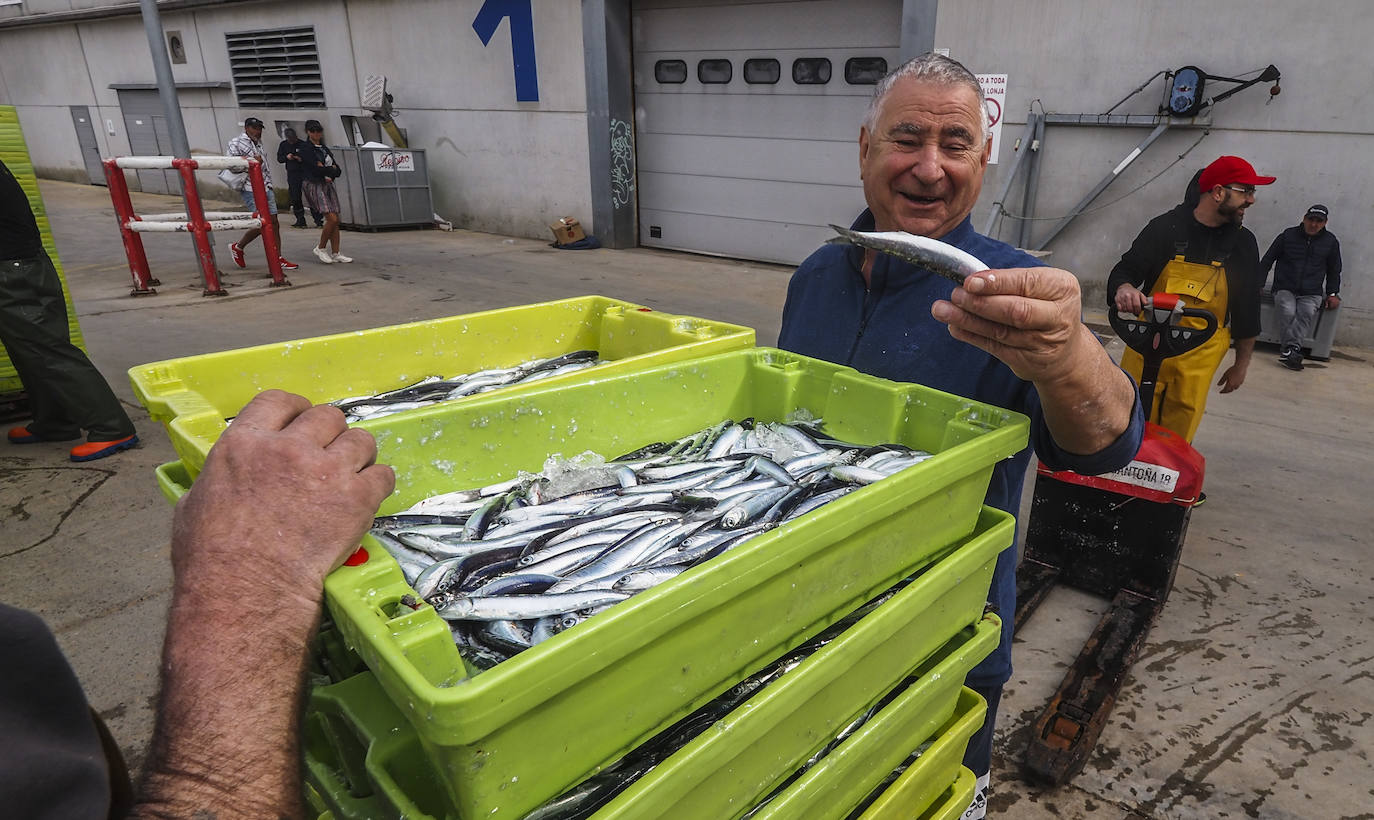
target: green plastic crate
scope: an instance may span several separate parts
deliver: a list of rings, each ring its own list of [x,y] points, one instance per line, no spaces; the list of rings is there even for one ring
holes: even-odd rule
[[[594,295],[175,359],[138,366],[129,371],[135,394],[153,418],[165,424],[172,444],[193,478],[203,466],[205,455],[233,416],[257,393],[273,387],[300,394],[317,403],[400,388],[430,375],[451,376],[594,348],[607,363],[581,371],[492,392],[506,394],[628,372],[648,366],[752,347],[756,336],[751,328],[655,311],[627,302]]]
[[[818,720],[812,712],[818,709],[833,710],[835,705],[796,701],[797,688],[807,688],[815,670],[844,663],[856,640],[863,641],[892,619],[873,616],[910,609],[910,597],[901,602],[896,597],[837,638],[850,644],[847,649],[817,655],[731,713],[592,816],[592,820],[611,820],[628,816],[663,817],[671,807],[673,818],[707,817],[718,820],[738,815],[772,789],[774,780],[732,778],[736,767],[759,768],[750,756],[755,753],[788,763],[778,771],[784,776],[866,708],[841,707],[842,714],[830,712],[828,720]],[[419,738],[370,673],[363,673],[337,684],[316,688],[311,695],[303,742],[307,781],[311,792],[340,820],[427,820],[464,817],[453,809],[438,778],[424,758]],[[920,665],[917,684],[928,693],[926,721],[931,730],[950,720],[965,674],[996,645],[1001,624],[990,616],[976,628],[967,627]],[[768,721],[810,722],[815,731],[787,736],[777,732],[762,737],[750,728],[761,712]],[[684,782],[713,781],[714,788],[731,790],[726,794],[710,794],[706,788],[686,789],[671,787]],[[704,758],[700,751],[729,744],[733,754]],[[861,677],[863,668],[839,671],[847,678]]]
[[[858,820],[904,820],[918,815],[922,817],[957,818],[970,806],[976,790],[976,776],[961,764],[970,739],[984,723],[986,715],[986,701],[973,690],[964,688],[954,714],[940,732],[936,741],[865,810]]]
[[[670,805],[675,818],[713,820],[737,816],[770,792],[848,725],[907,677],[915,673],[926,699],[910,702],[930,732],[950,717],[963,679],[997,644],[1001,623],[990,617],[979,630],[970,627],[982,613],[998,552],[1010,545],[1015,527],[1012,516],[987,508],[975,535],[874,612],[680,750],[597,813],[596,820],[657,820]]]
[[[478,399],[362,422],[379,440],[379,461],[395,466],[399,487],[379,511],[393,513],[437,492],[505,480],[522,470],[539,471],[549,453],[623,453],[652,442],[682,436],[728,418],[785,419],[800,409],[823,418],[832,435],[861,443],[898,442],[935,453],[931,459],[855,492],[638,596],[482,674],[469,678],[446,625],[427,605],[413,612],[398,603],[411,592],[394,560],[368,537],[369,561],[331,573],[324,586],[334,623],[416,729],[454,804],[466,816],[520,816],[591,774],[899,580],[933,561],[948,546],[973,532],[994,464],[1026,446],[1028,421],[1018,414],[924,387],[881,380],[841,366],[772,349],[753,349],[514,395]],[[172,483],[178,468],[160,470],[160,479]]]
[[[404,612],[398,601],[411,592],[393,559],[372,541],[374,560],[335,572],[326,580],[326,596],[339,629],[419,732],[461,812],[485,818],[494,809],[510,816],[535,807],[619,756],[937,556],[943,548],[972,533],[994,464],[1026,446],[1028,421],[1018,414],[916,385],[893,383],[832,364],[775,350],[753,349],[507,397],[496,397],[362,422],[379,440],[379,460],[397,468],[398,490],[380,509],[393,513],[437,492],[498,481],[541,468],[550,453],[624,453],[652,442],[682,436],[731,417],[778,421],[801,409],[823,418],[831,435],[862,443],[898,442],[936,453],[931,459],[750,541],[748,545],[649,591],[470,680],[446,625],[429,607]]]
[[[960,765],[955,782],[916,820],[960,820],[971,804],[977,789],[977,776],[970,770]],[[907,820],[913,816],[903,808],[895,814],[884,816],[883,820],[889,817],[893,820]]]
[[[930,737],[936,738],[920,757],[861,816],[862,820],[918,817],[935,803],[956,779],[968,741],[984,722],[987,702],[974,690],[960,686],[951,716],[941,725],[927,721],[928,710],[921,705],[928,695],[912,685],[754,816],[752,820],[800,820],[804,818],[845,818],[884,778]]]

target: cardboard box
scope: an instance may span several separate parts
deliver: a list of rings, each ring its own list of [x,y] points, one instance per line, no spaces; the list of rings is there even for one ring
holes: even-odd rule
[[[555,238],[555,244],[564,245],[579,241],[585,238],[585,234],[578,220],[573,217],[564,217],[550,225]]]

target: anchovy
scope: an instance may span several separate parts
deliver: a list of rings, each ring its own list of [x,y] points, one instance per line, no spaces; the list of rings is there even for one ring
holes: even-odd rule
[[[861,232],[830,225],[840,236],[830,239],[830,243],[855,245],[889,254],[951,280],[962,285],[968,275],[987,270],[988,266],[970,254],[942,241],[899,231]]]
[[[618,602],[628,597],[628,593],[605,590],[541,595],[517,595],[474,597],[464,596],[456,598],[435,611],[446,620],[529,620],[562,613],[568,613],[598,605]]]

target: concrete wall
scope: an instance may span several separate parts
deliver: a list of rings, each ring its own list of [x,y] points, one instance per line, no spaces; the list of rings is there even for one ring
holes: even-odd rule
[[[232,90],[182,89],[179,94],[192,150],[219,154],[247,115],[267,121],[321,119],[330,144],[347,142],[339,115],[367,116],[359,104],[367,75],[386,74],[400,125],[408,132],[410,146],[427,150],[434,204],[438,214],[464,228],[535,237],[548,236],[547,222],[576,213],[592,229],[580,4],[577,0],[540,0],[533,5],[540,101],[516,102],[509,21],[503,21],[485,48],[472,26],[482,0],[319,0],[315,2],[230,4],[162,14],[163,28],[183,33],[188,62],[172,67],[177,84],[231,81],[225,32],[313,24],[324,77],[326,110],[239,109]],[[18,106],[36,166],[44,176],[82,180],[85,174],[67,106],[91,105],[102,155],[128,154],[129,146],[112,83],[152,83],[154,74],[141,17],[0,30],[0,102]],[[111,3],[48,0],[23,6],[26,13],[61,11]],[[114,135],[106,134],[105,121],[112,120]],[[285,173],[277,169],[275,179],[284,185]]]
[[[1359,72],[1374,29],[1363,0],[1332,0],[1319,8],[1295,3],[1216,0],[1203,4],[1173,0],[1128,4],[1051,0],[1011,4],[987,0],[940,3],[935,43],[975,71],[1010,74],[1001,163],[989,173],[974,223],[981,227],[1014,156],[1011,150],[1033,100],[1052,113],[1102,113],[1159,70],[1195,65],[1212,75],[1250,77],[1272,62],[1282,71],[1282,93],[1271,100],[1268,83],[1255,85],[1216,105],[1212,132],[1182,160],[1167,168],[1202,132],[1171,128],[1092,205],[1096,210],[1079,217],[1049,245],[1051,263],[1078,273],[1093,304],[1103,301],[1106,275],[1146,221],[1180,201],[1191,174],[1221,154],[1240,154],[1278,182],[1261,190],[1245,221],[1264,251],[1279,230],[1298,223],[1309,204],[1321,202],[1331,209],[1330,229],[1341,239],[1345,271],[1338,343],[1374,347],[1374,240],[1364,230],[1374,219],[1374,206],[1365,192],[1374,189],[1374,164],[1364,160],[1374,146],[1374,110],[1365,104]],[[1145,137],[1149,130],[1049,126],[1045,142],[1036,215],[1062,216]],[[1164,97],[1162,77],[1114,113],[1153,113]],[[1011,210],[1022,210],[1019,185],[1007,199]],[[1234,85],[1208,81],[1204,94],[1216,94]],[[1016,223],[1006,219],[1003,235],[1015,237]],[[1054,222],[1038,223],[1035,236],[1044,236]]]

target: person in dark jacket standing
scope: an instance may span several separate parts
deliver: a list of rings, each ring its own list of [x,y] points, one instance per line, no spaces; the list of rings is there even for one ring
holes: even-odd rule
[[[1217,317],[1218,329],[1210,341],[1190,353],[1165,360],[1161,365],[1149,419],[1192,442],[1205,409],[1211,380],[1234,339],[1236,352],[1234,364],[1225,370],[1218,382],[1222,394],[1233,392],[1243,385],[1259,331],[1259,295],[1262,284],[1257,243],[1252,233],[1242,226],[1245,211],[1255,200],[1255,186],[1273,184],[1275,177],[1258,175],[1250,163],[1240,157],[1222,156],[1207,166],[1199,176],[1197,205],[1184,203],[1148,222],[1110,274],[1107,289],[1109,306],[1123,312],[1140,313],[1149,294],[1170,293],[1181,295],[1187,306],[1211,311]],[[1126,350],[1121,365],[1139,382],[1143,364],[1140,354]]]
[[[1279,324],[1280,346],[1280,363],[1292,370],[1303,370],[1302,344],[1309,334],[1319,308],[1334,309],[1340,305],[1339,289],[1342,266],[1339,241],[1326,227],[1329,213],[1325,205],[1316,204],[1308,209],[1301,224],[1286,229],[1276,237],[1260,262],[1260,276],[1266,279],[1271,266],[1276,266],[1272,290]]]
[[[59,276],[42,244],[41,235],[24,190],[10,170],[0,161],[0,339],[29,396],[33,422],[8,430],[7,437],[11,445],[79,439],[85,430],[88,441],[71,449],[70,460],[80,462],[103,458],[138,444],[135,427],[102,375],[82,351],[71,342],[66,305]]]
[[[307,228],[304,216],[305,210],[302,199],[302,184],[305,176],[302,166],[302,152],[306,147],[306,142],[300,139],[294,129],[289,127],[283,130],[284,138],[277,148],[277,159],[285,168],[287,172],[290,202],[295,219],[292,228]],[[316,227],[323,227],[323,215],[312,208],[311,213]]]

